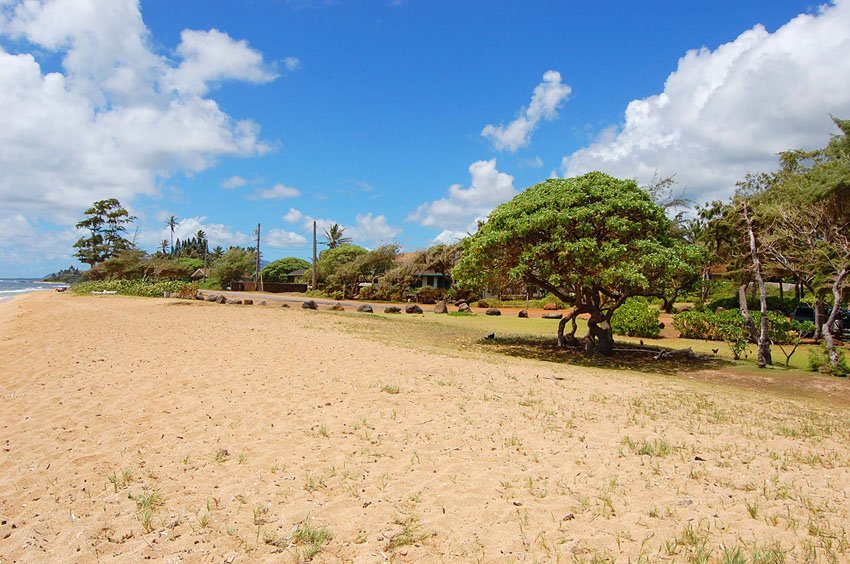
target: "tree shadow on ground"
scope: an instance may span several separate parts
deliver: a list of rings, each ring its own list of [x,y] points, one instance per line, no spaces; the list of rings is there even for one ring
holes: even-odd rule
[[[685,356],[678,356],[671,358],[657,358],[662,351],[674,351],[672,349],[650,345],[637,345],[632,343],[616,342],[614,357],[605,357],[597,356],[588,358],[584,354],[583,344],[564,348],[559,347],[556,339],[528,336],[506,336],[481,339],[477,343],[484,346],[489,350],[515,357],[574,365],[609,369],[639,371],[652,373],[673,374],[709,369],[717,369],[734,364],[722,359],[703,355]]]

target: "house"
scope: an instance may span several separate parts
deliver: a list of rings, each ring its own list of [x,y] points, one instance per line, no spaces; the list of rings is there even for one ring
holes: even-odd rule
[[[209,277],[209,269],[198,268],[195,272],[192,273],[191,278],[193,280],[198,280],[205,279]]]
[[[304,276],[308,272],[307,269],[298,269],[287,273],[286,278],[282,282],[290,283],[294,284],[299,282]]]
[[[417,271],[414,272],[415,280],[411,285],[411,289],[415,290],[419,288],[424,288],[428,287],[446,290],[452,288],[452,279],[446,274],[433,271]],[[412,264],[417,253],[412,252],[400,253],[395,260],[397,264]]]

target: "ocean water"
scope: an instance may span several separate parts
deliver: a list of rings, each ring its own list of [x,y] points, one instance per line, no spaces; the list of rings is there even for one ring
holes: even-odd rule
[[[51,290],[57,287],[68,286],[64,284],[48,283],[42,282],[37,279],[30,279],[14,278],[6,279],[0,278],[0,302],[24,293],[39,291]]]

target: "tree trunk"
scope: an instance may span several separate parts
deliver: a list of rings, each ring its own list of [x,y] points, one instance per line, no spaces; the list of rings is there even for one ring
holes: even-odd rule
[[[591,312],[591,319],[588,320],[588,335],[586,339],[585,356],[593,356],[597,354],[608,357],[613,356],[614,346],[613,332],[610,323],[603,318],[596,317]]]
[[[558,346],[564,348],[569,345],[573,345],[577,343],[575,336],[577,329],[576,319],[579,314],[578,308],[574,308],[567,316],[562,318],[559,322],[558,329]],[[568,322],[572,322],[572,327],[570,333],[565,336],[564,331],[565,327]]]
[[[841,286],[848,273],[848,268],[844,267],[838,274],[832,285],[833,305],[830,314],[823,327],[823,335],[825,343],[826,351],[829,357],[830,364],[834,369],[840,360],[839,351],[836,350],[834,337],[832,334],[832,329],[838,314],[840,308],[841,298]]]
[[[710,279],[710,269],[704,269],[702,276],[702,286],[700,289],[700,302],[705,303],[708,298]]]
[[[749,215],[746,204],[744,204],[743,211],[744,218],[747,226],[751,256],[753,264],[753,273],[758,287],[760,302],[760,329],[758,337],[758,364],[759,368],[763,368],[772,363],[768,330],[768,323],[765,282],[762,276],[761,268],[761,264],[758,252],[758,243],[753,226],[753,222]]]
[[[739,304],[740,310],[745,322],[745,326],[749,334],[749,340],[754,343],[758,342],[758,335],[748,309],[746,292],[749,285],[749,283],[744,283],[739,288]]]
[[[826,316],[825,309],[825,305],[822,299],[817,298],[814,305],[815,321],[815,329],[814,340],[818,343],[823,337],[823,332],[824,320]]]

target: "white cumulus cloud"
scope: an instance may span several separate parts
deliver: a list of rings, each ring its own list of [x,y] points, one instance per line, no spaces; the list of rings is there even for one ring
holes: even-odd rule
[[[689,51],[679,60],[678,67],[667,79],[662,93],[629,103],[623,126],[603,133],[598,141],[563,158],[562,171],[568,177],[594,170],[646,182],[656,173],[661,177],[673,175],[689,196],[701,201],[731,195],[735,184],[747,173],[776,169],[778,151],[824,146],[833,130],[829,115],[850,117],[850,4],[844,1],[821,7],[817,13],[799,15],[771,34],[759,25],[714,50],[702,48]]]
[[[263,238],[263,244],[270,247],[277,248],[299,248],[307,245],[307,239],[301,234],[276,228],[271,228]]]
[[[295,188],[287,186],[281,183],[277,183],[270,188],[258,190],[248,198],[254,200],[283,199],[296,197],[300,195],[300,191]]]
[[[262,54],[250,47],[245,40],[236,41],[227,34],[215,29],[200,31],[187,29],[181,32],[181,42],[177,48],[177,53],[183,61],[171,74],[175,90],[204,95],[212,84],[225,80],[239,80],[254,83],[264,83],[275,79],[278,75],[264,66]]]
[[[288,212],[283,216],[284,221],[288,223],[293,224],[298,222],[304,217],[303,213],[299,210],[295,208],[290,208]]]
[[[247,184],[247,180],[239,176],[232,176],[227,179],[221,183],[222,188],[230,190],[236,189],[246,185]]]
[[[0,208],[23,213],[30,219],[45,217],[70,225],[83,209],[96,200],[114,196],[127,205],[138,194],[157,195],[160,181],[178,172],[196,173],[212,166],[222,157],[259,155],[268,151],[270,147],[259,139],[259,125],[249,120],[236,120],[221,110],[215,101],[202,95],[212,84],[228,79],[262,83],[275,77],[262,62],[262,54],[218,31],[184,31],[174,59],[154,51],[137,0],[3,0],[0,4],[0,39],[9,39],[16,52],[0,48]],[[53,54],[61,61],[61,72],[45,72],[35,55]]]
[[[351,237],[356,242],[360,244],[368,244],[372,243],[383,244],[391,242],[402,232],[402,229],[389,225],[385,216],[381,215],[375,216],[370,212],[366,214],[357,214],[355,218],[355,225],[347,229],[345,234]]]
[[[352,238],[354,244],[365,246],[388,243],[392,241],[402,232],[401,228],[390,225],[384,215],[374,215],[370,212],[365,214],[356,214],[354,225],[339,224],[344,230],[344,236]],[[331,219],[316,218],[304,213],[296,208],[291,208],[283,217],[284,221],[291,224],[300,224],[303,230],[308,233],[312,233],[313,222],[316,222],[318,239],[323,239],[323,233],[339,222]]]
[[[571,92],[571,86],[561,83],[561,76],[559,72],[551,70],[543,74],[543,81],[535,87],[529,106],[522,109],[516,119],[507,125],[486,125],[481,132],[482,136],[490,139],[498,150],[507,150],[514,152],[530,143],[531,136],[541,120],[553,121],[557,116],[557,110],[561,103],[568,98]]]
[[[448,187],[448,196],[429,203],[422,203],[407,219],[419,223],[424,226],[457,231],[468,229],[479,219],[483,219],[494,207],[511,199],[518,193],[513,185],[514,177],[509,174],[497,170],[496,158],[485,161],[478,161],[470,165],[471,184],[467,189],[458,184]]]

